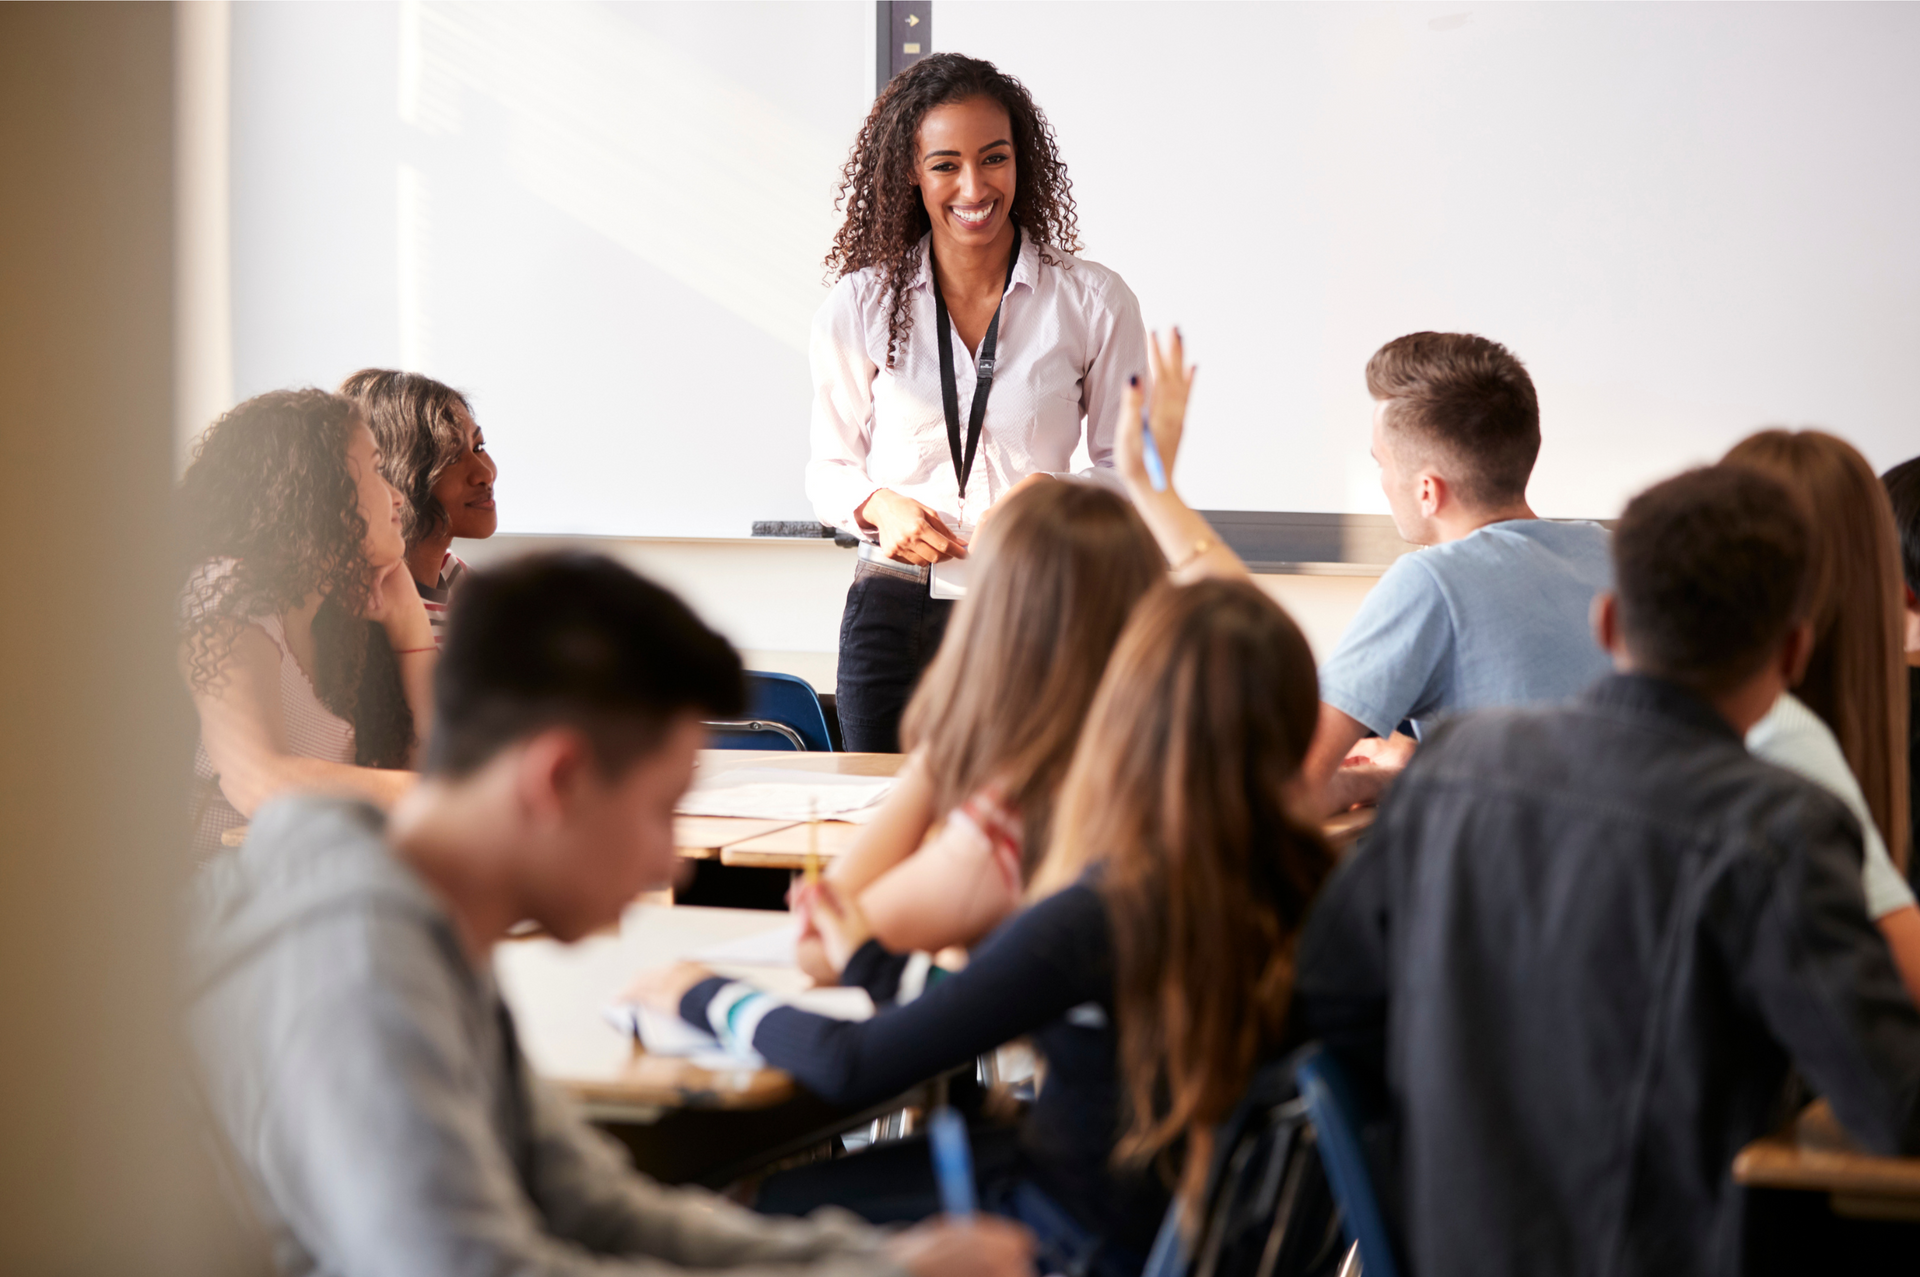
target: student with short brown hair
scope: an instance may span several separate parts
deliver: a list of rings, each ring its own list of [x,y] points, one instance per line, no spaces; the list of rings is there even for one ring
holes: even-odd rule
[[[1606,658],[1593,641],[1586,618],[1593,598],[1610,581],[1607,532],[1596,523],[1541,520],[1527,504],[1526,485],[1540,445],[1539,403],[1527,369],[1502,345],[1470,334],[1420,332],[1390,341],[1368,362],[1367,385],[1375,401],[1372,450],[1399,535],[1424,549],[1394,562],[1361,605],[1336,650],[1319,666],[1322,718],[1304,771],[1324,813],[1377,797],[1392,773],[1387,766],[1342,766],[1355,745],[1370,734],[1386,741],[1407,720],[1423,736],[1441,717],[1461,710],[1567,699],[1607,672]],[[1155,489],[1142,462],[1139,389],[1123,403],[1115,467],[1179,576],[1246,573],[1244,566],[1170,483],[1192,378],[1177,331],[1169,353],[1154,345],[1151,429],[1169,481]]]
[[[1749,467],[1723,466],[1684,473],[1634,498],[1614,532],[1617,583],[1595,609],[1595,628],[1618,668],[1571,705],[1479,711],[1445,723],[1396,780],[1369,835],[1328,882],[1302,944],[1296,999],[1305,1027],[1341,1055],[1364,1085],[1383,1083],[1392,1097],[1397,1190],[1409,1267],[1426,1277],[1589,1274],[1737,1273],[1747,1199],[1730,1178],[1735,1153],[1776,1125],[1790,1065],[1824,1095],[1851,1136],[1876,1153],[1920,1153],[1920,1019],[1864,906],[1860,825],[1828,790],[1749,755],[1742,739],[1795,677],[1809,645],[1810,536],[1798,502],[1777,479]]]

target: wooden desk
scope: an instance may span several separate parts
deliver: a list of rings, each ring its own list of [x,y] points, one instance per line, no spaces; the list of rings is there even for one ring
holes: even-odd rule
[[[512,940],[496,947],[494,965],[504,999],[512,1009],[526,1055],[535,1072],[569,1090],[597,1119],[646,1123],[676,1108],[760,1109],[791,1099],[797,1088],[784,1072],[761,1069],[707,1069],[681,1057],[649,1056],[601,1015],[637,972],[675,961],[709,945],[789,926],[790,916],[775,912],[638,904],[627,909],[618,932],[591,937],[571,946],[549,939]],[[776,992],[797,992],[810,982],[796,970],[721,967],[722,973],[743,975]]]
[[[534,1071],[572,1093],[593,1120],[623,1142],[638,1169],[664,1183],[700,1183],[718,1189],[780,1158],[820,1144],[835,1135],[919,1100],[918,1090],[853,1109],[837,1108],[798,1088],[786,1073],[773,1069],[705,1068],[683,1058],[648,1055],[600,1014],[639,970],[676,960],[708,945],[791,925],[790,915],[775,912],[640,904],[629,908],[619,930],[568,946],[549,939],[511,940],[496,947],[494,965],[503,996],[512,1008],[524,1050]],[[797,970],[719,966],[722,972],[741,975],[775,992],[796,992],[809,981]]]
[[[1827,1193],[1835,1214],[1858,1219],[1920,1221],[1920,1158],[1887,1158],[1861,1152],[1844,1134],[1825,1099],[1812,1104],[1782,1130],[1751,1143],[1738,1154],[1733,1164],[1733,1180],[1745,1187]]]
[[[728,817],[681,817],[675,821],[675,841],[678,854],[687,859],[720,859],[724,864],[795,869],[803,867],[807,834],[804,821],[762,820]],[[723,750],[702,750],[699,759],[700,776],[742,768],[788,770],[802,772],[887,777],[895,776],[905,761],[905,755],[891,754]],[[821,821],[820,848],[824,858],[850,846],[860,827],[847,822]],[[791,854],[769,856],[760,851],[737,859],[729,853],[736,844],[751,842],[788,830],[794,831],[793,837],[776,846],[791,849]]]
[[[804,868],[810,834],[805,821],[770,831],[749,835],[719,848],[719,859],[725,865],[796,870]],[[1335,848],[1343,850],[1354,843],[1374,821],[1377,809],[1368,807],[1331,817],[1323,826],[1323,831]],[[818,851],[821,858],[828,861],[852,848],[864,826],[846,822],[822,821],[818,831]]]

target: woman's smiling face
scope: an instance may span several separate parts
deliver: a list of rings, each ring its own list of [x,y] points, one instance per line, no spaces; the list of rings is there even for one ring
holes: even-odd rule
[[[456,405],[454,414],[462,440],[462,453],[434,483],[431,494],[446,513],[450,535],[457,538],[481,539],[491,536],[497,528],[497,517],[493,487],[498,469],[486,450],[484,434],[465,407]]]
[[[992,97],[978,96],[930,109],[921,122],[917,135],[919,156],[915,178],[937,239],[969,246],[989,246],[1006,231],[1016,187],[1016,164],[1009,113]]]

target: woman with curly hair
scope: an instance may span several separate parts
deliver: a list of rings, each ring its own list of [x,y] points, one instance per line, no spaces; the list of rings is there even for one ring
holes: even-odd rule
[[[339,393],[355,401],[364,412],[382,456],[382,472],[403,498],[402,524],[408,567],[425,605],[436,643],[443,644],[447,605],[467,565],[450,550],[454,538],[485,539],[498,527],[493,487],[498,472],[466,397],[446,384],[418,374],[368,368],[352,375],[341,385]]]
[[[810,353],[815,389],[807,490],[821,518],[861,538],[860,558],[843,616],[837,681],[838,713],[847,749],[892,752],[899,748],[898,724],[914,684],[939,645],[954,598],[964,591],[957,566],[973,528],[992,506],[1022,483],[1066,473],[1083,434],[1095,472],[1111,475],[1113,420],[1127,379],[1145,371],[1145,334],[1136,300],[1117,273],[1073,255],[1080,249],[1075,203],[1051,128],[1023,85],[985,61],[946,52],[925,57],[894,78],[873,106],[844,169],[840,203],[846,214],[826,263],[839,279],[814,321]]]
[[[218,420],[201,442],[180,486],[191,571],[181,600],[182,664],[200,721],[193,847],[202,857],[218,850],[222,833],[245,823],[265,800],[295,788],[350,794],[386,807],[411,785],[413,755],[430,722],[430,683],[436,651],[426,613],[404,565],[400,496],[380,473],[380,454],[362,413],[350,400],[320,390],[270,392],[242,403]]]

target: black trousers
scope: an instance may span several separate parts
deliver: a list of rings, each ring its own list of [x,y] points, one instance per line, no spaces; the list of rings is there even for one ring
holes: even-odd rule
[[[952,601],[931,599],[928,581],[908,578],[861,559],[847,596],[840,635],[835,697],[844,748],[852,752],[900,752],[899,726],[902,714],[921,675],[940,646],[953,606]]]

